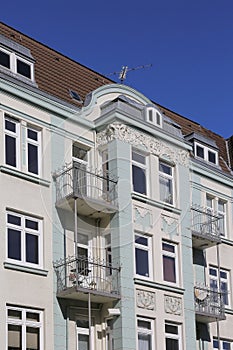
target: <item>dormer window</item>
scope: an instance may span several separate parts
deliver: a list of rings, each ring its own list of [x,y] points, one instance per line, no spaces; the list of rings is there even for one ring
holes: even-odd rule
[[[195,157],[200,158],[208,162],[213,164],[218,165],[218,155],[217,151],[213,150],[206,146],[200,144],[196,142],[194,144]]]
[[[146,114],[146,121],[150,123],[159,127],[162,127],[162,117],[160,113],[154,108],[153,107],[149,107],[148,109],[147,107]]]
[[[31,80],[34,81],[34,64],[28,60],[22,57],[16,53],[5,49],[0,47],[0,67],[3,67],[9,69],[9,71],[15,74],[19,74],[19,75]]]

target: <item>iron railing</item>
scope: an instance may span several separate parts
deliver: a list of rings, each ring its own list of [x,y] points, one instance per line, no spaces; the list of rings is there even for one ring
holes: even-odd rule
[[[220,235],[223,234],[220,230],[220,221],[222,220],[222,216],[219,214],[214,212],[208,208],[205,208],[197,206],[193,206],[191,207],[192,215],[192,224],[191,229],[193,233],[204,238],[213,238],[220,239]]]
[[[196,313],[201,314],[201,315],[213,318],[224,319],[225,317],[224,305],[222,293],[218,292],[219,291],[212,290],[207,287],[200,287],[196,286],[194,289],[195,303],[195,309]]]
[[[57,279],[57,294],[68,289],[68,288],[75,287],[78,289],[85,289],[94,292],[100,292],[106,294],[119,295],[119,275],[120,269],[112,266],[111,264],[99,259],[88,258],[84,257],[77,257],[79,258],[74,257],[67,257],[66,259],[62,259],[54,263],[54,268],[56,273]]]
[[[65,168],[65,170],[59,172],[53,175],[56,185],[56,201],[66,198],[70,196],[100,200],[116,206],[117,195],[116,190],[117,181],[111,178],[107,171],[104,175],[100,172],[93,172],[88,170],[86,165],[81,163],[75,162],[69,167]]]

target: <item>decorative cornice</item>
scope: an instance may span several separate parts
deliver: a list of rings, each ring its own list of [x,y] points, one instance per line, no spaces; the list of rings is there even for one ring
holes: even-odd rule
[[[174,149],[170,147],[165,143],[158,140],[142,132],[140,132],[124,124],[120,123],[113,123],[108,125],[106,129],[102,131],[97,134],[97,144],[102,145],[106,144],[114,140],[120,140],[130,144],[134,146],[141,146],[145,148],[145,150],[157,156],[165,156],[169,158],[172,162],[182,164],[180,165],[188,166],[189,159],[188,152],[184,150],[180,150]]]

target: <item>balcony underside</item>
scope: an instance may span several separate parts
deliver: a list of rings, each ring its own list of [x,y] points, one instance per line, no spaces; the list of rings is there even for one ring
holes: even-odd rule
[[[67,289],[57,292],[57,297],[60,298],[65,299],[69,299],[83,301],[88,301],[89,295],[90,293],[91,301],[91,302],[103,304],[103,303],[107,303],[115,300],[119,300],[121,296],[117,293],[113,292],[112,293],[108,292],[99,291],[87,288],[72,286],[73,287],[68,287]]]
[[[221,313],[211,313],[206,312],[196,311],[196,321],[202,323],[210,323],[218,321],[221,321],[226,319],[225,315]]]
[[[217,245],[219,243],[221,243],[221,239],[219,236],[207,233],[206,234],[195,231],[192,231],[192,240],[193,248],[203,250],[210,247]]]
[[[106,216],[107,215],[117,212],[118,208],[112,204],[102,199],[99,200],[97,199],[81,196],[76,196],[73,194],[71,194],[63,198],[56,202],[56,207],[60,209],[66,210],[70,210],[74,211],[75,209],[75,201],[76,199],[77,208],[76,206],[78,215],[86,216],[94,218],[102,218]]]

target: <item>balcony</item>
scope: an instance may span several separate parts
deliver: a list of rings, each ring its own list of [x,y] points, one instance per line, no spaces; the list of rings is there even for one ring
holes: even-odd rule
[[[202,250],[213,246],[221,242],[220,229],[219,230],[220,224],[220,220],[223,218],[219,215],[207,208],[203,208],[198,206],[194,206],[191,208],[192,216],[192,227],[191,225],[193,247],[197,249],[201,249]]]
[[[112,265],[100,260],[83,257],[75,258],[77,257],[68,257],[68,258],[60,260],[54,263],[54,267],[57,278],[57,297],[76,300],[88,300],[88,294],[91,294],[91,301],[98,303],[104,303],[115,300],[120,299],[119,288],[119,275],[120,269],[112,266]]]
[[[118,210],[116,189],[117,181],[111,179],[108,174],[95,173],[88,170],[86,166],[80,163],[74,162],[72,166],[66,168],[53,176],[56,186],[56,207],[65,210],[75,210],[75,207],[79,215],[90,216],[94,218],[100,218],[110,214],[114,213]]]
[[[214,322],[217,320],[223,320],[226,318],[225,316],[223,299],[221,293],[208,289],[210,288],[204,287],[197,287],[197,285],[194,289],[195,305],[196,319],[198,322],[207,323]]]

